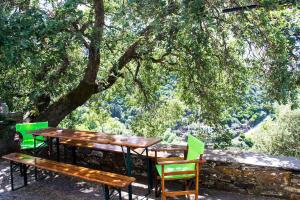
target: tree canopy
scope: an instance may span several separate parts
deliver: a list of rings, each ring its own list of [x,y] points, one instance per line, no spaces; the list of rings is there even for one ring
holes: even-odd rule
[[[263,85],[268,99],[284,103],[291,101],[296,104],[299,81],[299,58],[300,16],[296,1],[281,1],[259,0],[249,4],[246,0],[233,1],[209,0],[130,0],[126,1],[114,0],[109,1],[97,0],[16,0],[1,3],[0,14],[0,91],[1,97],[13,110],[27,112],[31,120],[47,120],[51,126],[56,126],[75,109],[84,104],[95,95],[100,95],[104,102],[113,97],[122,97],[129,105],[142,105],[145,111],[158,109],[165,103],[166,97],[175,97],[198,110],[202,118],[210,123],[217,124],[226,111],[235,107],[245,100],[246,93],[253,83]]]

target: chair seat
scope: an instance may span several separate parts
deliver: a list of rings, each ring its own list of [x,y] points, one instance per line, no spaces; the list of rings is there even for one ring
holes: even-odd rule
[[[24,141],[23,141],[21,145],[21,149],[34,149],[34,140],[32,139],[28,139]],[[36,141],[36,147],[39,147],[45,143],[41,141]]]
[[[164,173],[173,172],[184,171],[188,171],[195,170],[195,164],[193,163],[189,163],[187,164],[175,164],[165,165],[164,169]],[[180,175],[173,175],[165,176],[165,179],[183,179],[192,178],[196,175],[192,174],[184,174]],[[160,165],[156,165],[156,168],[158,173],[161,178],[162,175],[162,166]]]

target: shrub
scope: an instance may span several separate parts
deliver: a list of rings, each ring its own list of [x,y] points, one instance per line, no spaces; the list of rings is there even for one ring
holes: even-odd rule
[[[300,157],[300,109],[291,110],[289,106],[277,106],[276,111],[275,118],[269,118],[264,122],[260,126],[253,134],[252,138],[254,145],[254,150],[261,151],[276,155],[284,155],[291,156]]]

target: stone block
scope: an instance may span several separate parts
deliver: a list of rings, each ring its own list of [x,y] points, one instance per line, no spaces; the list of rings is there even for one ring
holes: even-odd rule
[[[242,171],[240,169],[232,167],[222,166],[216,166],[215,169],[219,172],[223,174],[225,174],[233,176],[242,176]]]
[[[281,198],[279,197],[284,197],[285,193],[284,195],[284,192],[280,191],[270,190],[264,190],[262,191],[258,194],[266,196],[278,197]]]
[[[256,171],[254,174],[256,178],[258,184],[262,185],[267,187],[274,186],[288,185],[289,183],[291,172],[281,171],[270,171],[264,170],[266,171]]]
[[[236,187],[248,190],[252,190],[256,188],[256,186],[253,182],[253,184],[249,183],[237,182],[239,183],[235,183],[235,185]]]
[[[288,187],[284,187],[284,191],[285,190],[288,192],[293,193],[300,194],[300,188],[293,187],[291,186],[286,186]]]
[[[291,178],[291,185],[300,187],[300,177],[298,178]]]
[[[293,194],[290,196],[290,200],[300,200],[300,195]]]

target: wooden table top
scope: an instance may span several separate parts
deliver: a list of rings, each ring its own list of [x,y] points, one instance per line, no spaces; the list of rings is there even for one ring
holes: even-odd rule
[[[99,132],[89,131],[84,131],[69,129],[55,128],[49,127],[51,128],[47,128],[34,131],[31,131],[31,134],[37,136],[51,137],[53,138],[68,139],[77,141],[92,142],[92,143],[107,144],[122,146],[134,148],[144,148],[149,147],[161,141],[161,139],[155,138],[150,138],[137,136],[133,136],[115,135]]]

